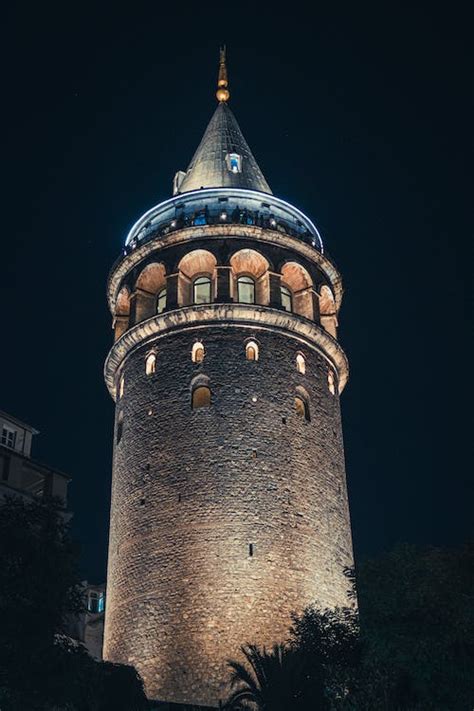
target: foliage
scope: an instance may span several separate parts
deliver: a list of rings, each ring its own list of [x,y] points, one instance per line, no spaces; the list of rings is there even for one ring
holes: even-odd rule
[[[466,546],[458,550],[419,547],[405,545],[377,558],[362,562],[357,568],[357,579],[362,643],[364,647],[363,662],[360,673],[359,691],[354,697],[357,709],[379,709],[383,711],[445,709],[451,711],[472,710],[474,700],[474,546]]]
[[[78,550],[70,538],[69,527],[59,503],[55,500],[26,502],[19,497],[11,497],[0,505],[0,659],[0,710],[5,711],[111,711],[141,711],[148,708],[142,682],[133,668],[94,661],[80,644],[73,642],[62,633],[68,620],[83,610],[82,588],[78,570]]]
[[[241,650],[246,660],[246,665],[236,661],[229,661],[229,665],[232,670],[231,675],[231,684],[232,692],[226,704],[227,709],[245,709],[249,708],[270,709],[277,711],[289,711],[295,708],[302,687],[301,678],[300,656],[286,645],[276,645],[268,652],[264,647],[261,651],[256,645],[249,644],[242,646]]]
[[[253,645],[242,648],[248,664],[230,661],[232,690],[228,703],[228,709],[251,708],[268,711],[305,710],[410,711],[472,711],[474,698],[474,548],[469,546],[456,550],[399,546],[392,552],[361,563],[357,570],[357,596],[354,571],[347,572],[354,586],[350,597],[359,601],[359,614],[352,609],[322,610],[310,605],[300,616],[294,615],[289,641],[269,653]]]

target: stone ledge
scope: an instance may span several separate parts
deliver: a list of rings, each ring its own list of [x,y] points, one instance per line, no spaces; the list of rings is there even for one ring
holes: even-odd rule
[[[127,330],[112,347],[107,357],[104,368],[105,381],[112,398],[116,399],[115,386],[117,373],[126,357],[134,350],[178,330],[188,330],[217,327],[233,327],[280,332],[286,336],[298,340],[319,352],[337,372],[340,394],[348,380],[349,370],[347,358],[339,343],[321,327],[309,320],[292,313],[272,308],[246,304],[203,304],[185,307],[160,314],[139,323]]]

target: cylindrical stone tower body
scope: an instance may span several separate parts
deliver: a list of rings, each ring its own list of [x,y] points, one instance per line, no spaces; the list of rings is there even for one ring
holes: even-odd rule
[[[333,264],[324,255],[320,237],[313,223],[297,209],[272,195],[226,103],[221,101],[186,174],[177,174],[174,197],[146,213],[130,232],[123,256],[114,266],[109,281],[109,302],[114,318],[116,339],[104,367],[107,385],[116,402],[116,416],[104,653],[108,660],[134,665],[142,676],[150,699],[215,706],[227,693],[226,661],[239,655],[239,646],[247,642],[269,645],[287,639],[291,613],[314,602],[331,607],[347,603],[347,582],[342,570],[353,561],[338,397],[348,377],[347,360],[336,339],[337,314],[342,298],[341,280]]]

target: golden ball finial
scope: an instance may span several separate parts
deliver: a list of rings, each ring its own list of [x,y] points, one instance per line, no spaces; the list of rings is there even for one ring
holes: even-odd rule
[[[230,93],[227,88],[223,87],[219,87],[216,92],[216,96],[219,102],[227,102],[230,97]]]

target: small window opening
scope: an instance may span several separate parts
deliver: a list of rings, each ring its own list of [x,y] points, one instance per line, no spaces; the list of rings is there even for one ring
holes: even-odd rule
[[[4,424],[2,430],[1,443],[5,446],[14,449],[16,442],[17,431],[5,425]]]
[[[123,433],[123,411],[119,413],[117,423],[116,439],[116,443],[119,444],[121,440]]]
[[[195,409],[209,407],[211,403],[211,390],[206,386],[198,386],[193,390],[192,395],[192,409]]]
[[[306,361],[304,356],[300,353],[298,353],[296,357],[296,364],[297,370],[299,373],[304,375],[306,370]]]
[[[156,371],[156,355],[155,353],[151,353],[147,355],[145,363],[146,373],[147,376],[154,374]]]
[[[124,390],[125,380],[124,375],[122,375],[119,380],[118,395],[119,399],[121,399],[122,398],[124,394]]]
[[[166,287],[159,291],[157,298],[157,313],[160,314],[164,311],[166,307],[167,295],[167,291]]]
[[[140,499],[140,506],[144,506],[146,502],[145,498],[141,498],[143,499]]]
[[[192,351],[192,361],[196,363],[200,363],[204,360],[205,352],[203,344],[201,342],[197,342],[193,344]]]
[[[237,293],[238,301],[242,303],[255,304],[255,284],[254,279],[249,276],[240,276],[237,281]]]
[[[254,549],[253,545],[251,542],[249,545],[249,557],[253,557]]]
[[[259,359],[259,349],[258,344],[254,341],[249,341],[246,345],[246,358],[247,360],[256,361]]]
[[[211,279],[208,277],[198,277],[193,283],[193,304],[200,304],[211,303]]]
[[[226,155],[226,160],[229,170],[233,173],[242,173],[242,156],[235,153],[231,153]]]
[[[283,285],[280,288],[281,300],[281,304],[282,308],[288,312],[292,312],[292,294],[289,288]]]
[[[310,421],[310,414],[309,405],[303,398],[299,396],[295,396],[295,409],[298,416],[303,417],[306,421]]]
[[[330,367],[328,370],[328,386],[329,390],[332,395],[335,395],[336,390],[335,383],[335,376],[333,371]]]

